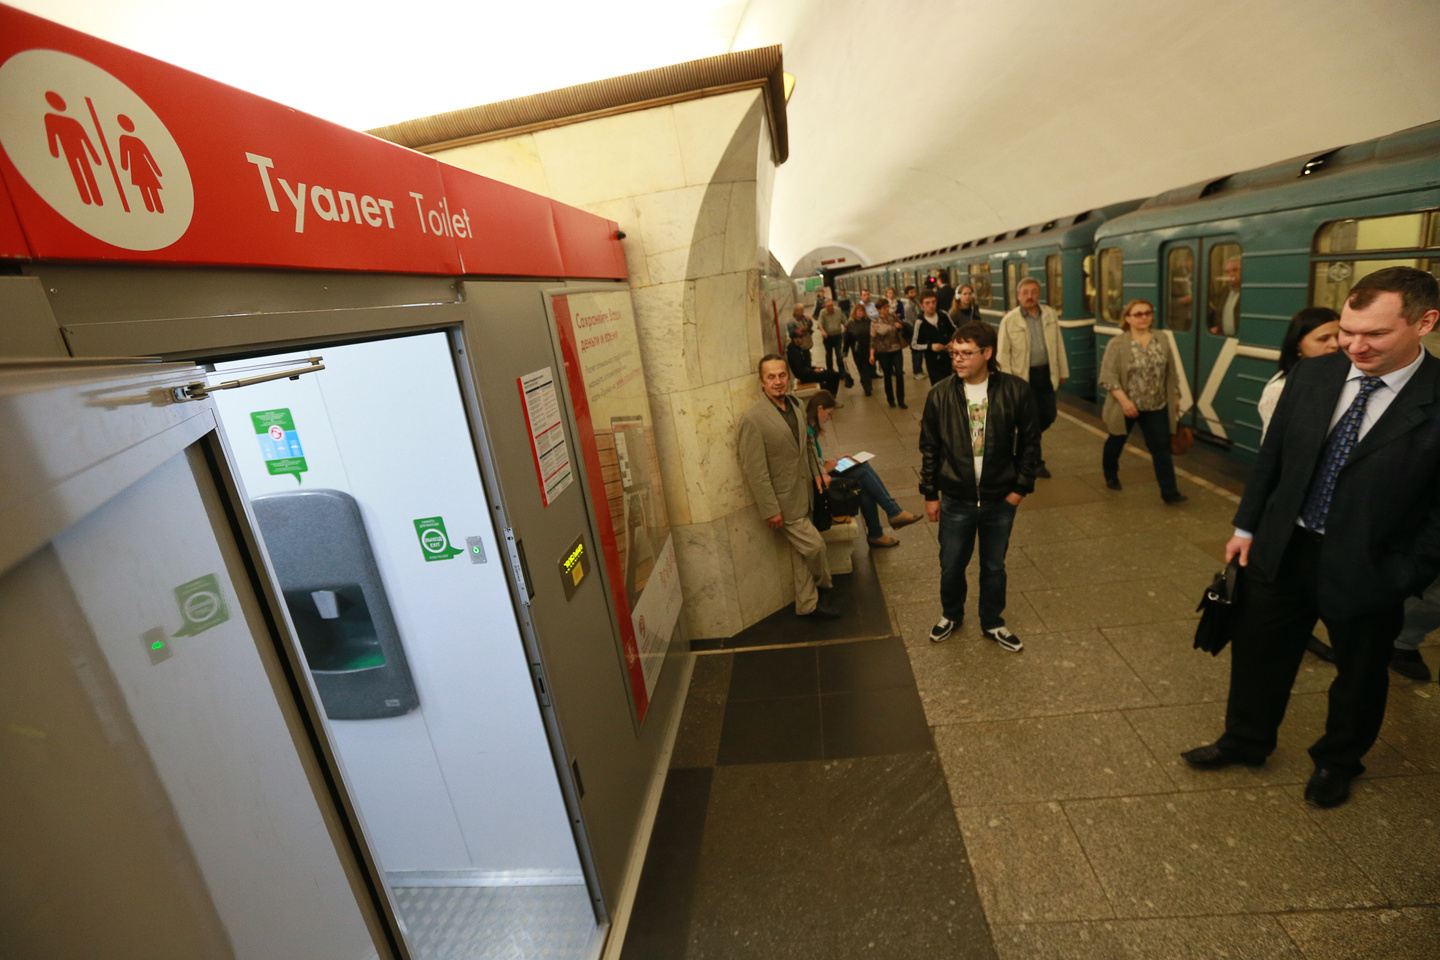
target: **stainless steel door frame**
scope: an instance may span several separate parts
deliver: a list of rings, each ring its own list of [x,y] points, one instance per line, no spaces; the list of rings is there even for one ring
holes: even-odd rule
[[[653,715],[637,729],[592,507],[558,336],[548,308],[548,294],[627,289],[623,284],[576,284],[466,281],[463,292],[472,312],[463,328],[459,352],[468,366],[477,392],[469,398],[488,445],[480,454],[488,485],[495,487],[497,523],[508,523],[525,548],[527,586],[534,599],[516,593],[532,663],[550,698],[544,714],[562,751],[560,774],[587,860],[597,884],[597,913],[604,919],[619,902],[650,781],[665,736],[667,706],[675,702],[678,670],[664,671],[655,690]],[[575,479],[548,507],[543,504],[516,378],[547,367],[554,372]],[[567,601],[557,566],[579,535],[595,559],[590,575]]]

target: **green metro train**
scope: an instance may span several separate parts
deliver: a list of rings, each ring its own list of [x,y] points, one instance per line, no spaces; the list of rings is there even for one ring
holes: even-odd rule
[[[1106,342],[1117,333],[1122,304],[1135,297],[1150,300],[1181,374],[1181,416],[1201,438],[1248,462],[1257,453],[1261,430],[1255,403],[1276,368],[1280,345],[1292,314],[1308,304],[1339,308],[1357,278],[1389,265],[1408,265],[1440,275],[1440,125],[1439,121],[1386,136],[1178,188],[1142,201],[1125,202],[857,270],[824,276],[837,295],[855,302],[863,288],[878,296],[888,287],[924,286],[928,278],[973,286],[983,316],[995,322],[1016,303],[1016,284],[1028,275],[1041,282],[1043,299],[1059,311],[1072,374],[1062,390],[1097,401],[1096,371]],[[1224,312],[1220,306],[1238,283],[1239,307]]]

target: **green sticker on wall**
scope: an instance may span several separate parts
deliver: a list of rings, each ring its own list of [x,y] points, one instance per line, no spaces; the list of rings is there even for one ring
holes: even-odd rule
[[[297,483],[303,482],[299,475],[308,469],[293,418],[288,407],[271,410],[252,412],[251,417],[264,460],[271,475],[291,474],[296,476]]]
[[[173,590],[184,625],[173,636],[178,637],[198,634],[229,620],[229,614],[216,574],[209,574],[190,581],[177,587]]]
[[[427,562],[451,559],[465,550],[454,548],[450,543],[443,519],[439,516],[413,520],[424,558]]]

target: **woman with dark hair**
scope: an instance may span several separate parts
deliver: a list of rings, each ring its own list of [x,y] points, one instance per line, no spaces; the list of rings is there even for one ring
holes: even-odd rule
[[[856,304],[851,313],[849,322],[845,328],[843,339],[846,349],[852,353],[863,392],[867,397],[872,395],[872,383],[875,373],[870,351],[870,338],[871,320],[863,304]]]
[[[1295,314],[1290,323],[1280,349],[1279,370],[1265,386],[1257,405],[1262,427],[1262,441],[1285,384],[1287,375],[1300,360],[1338,351],[1338,326],[1339,314],[1327,307],[1312,306],[1304,308]]]
[[[895,538],[885,535],[880,523],[877,506],[885,509],[892,531],[917,521],[920,517],[901,509],[869,463],[855,464],[842,472],[837,470],[837,459],[825,459],[819,439],[837,404],[836,398],[829,391],[821,390],[811,396],[806,403],[806,418],[810,438],[817,456],[830,476],[843,476],[857,480],[861,484],[860,501],[861,513],[866,525],[868,542],[875,547],[895,547],[900,543]]]
[[[1165,339],[1153,335],[1154,307],[1147,300],[1135,299],[1126,304],[1121,312],[1121,334],[1111,339],[1105,350],[1099,378],[1100,387],[1107,392],[1101,415],[1109,434],[1103,449],[1102,466],[1107,488],[1121,490],[1118,473],[1120,457],[1131,429],[1138,423],[1151,456],[1162,499],[1167,504],[1178,504],[1188,499],[1178,488],[1171,454],[1170,437],[1176,427],[1178,408],[1178,376]]]

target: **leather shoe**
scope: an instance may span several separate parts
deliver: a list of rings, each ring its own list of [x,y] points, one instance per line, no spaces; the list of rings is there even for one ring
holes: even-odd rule
[[[1394,649],[1390,663],[1390,669],[1403,676],[1416,681],[1427,683],[1431,680],[1432,675],[1430,669],[1418,650]]]
[[[1052,475],[1046,466],[1042,463],[1037,469],[1036,473],[1036,477],[1046,479],[1050,479]]]
[[[903,527],[914,523],[920,520],[919,516],[904,510],[888,519],[892,529],[897,530]]]
[[[1265,762],[1264,758],[1256,760],[1222,747],[1216,743],[1203,746],[1181,753],[1182,757],[1190,767],[1199,770],[1215,770],[1237,764],[1254,767],[1263,766]]]
[[[1326,768],[1316,768],[1304,789],[1304,799],[1309,805],[1322,809],[1333,808],[1346,802],[1349,796],[1351,777]]]
[[[1122,484],[1118,477],[1111,478],[1107,477],[1105,480],[1106,487],[1111,490],[1116,491],[1122,490]]]

